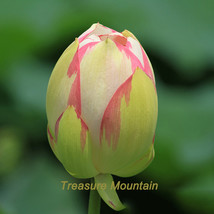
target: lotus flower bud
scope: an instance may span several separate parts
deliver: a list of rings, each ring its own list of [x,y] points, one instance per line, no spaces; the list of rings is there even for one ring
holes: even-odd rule
[[[73,176],[79,178],[89,178],[93,177],[98,178],[100,174],[115,175],[125,177],[132,176],[140,172],[146,168],[154,157],[154,150],[153,146],[157,117],[157,97],[153,70],[149,60],[143,48],[133,34],[126,30],[121,33],[115,31],[100,24],[93,24],[90,28],[75,40],[64,52],[58,61],[54,69],[50,78],[47,93],[47,103],[46,103],[48,123],[48,137],[52,150],[68,172]]]

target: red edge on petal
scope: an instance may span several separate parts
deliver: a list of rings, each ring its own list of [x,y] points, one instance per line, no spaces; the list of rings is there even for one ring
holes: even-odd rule
[[[54,148],[54,143],[56,143],[50,131],[49,126],[47,128],[47,132],[49,137],[50,143],[52,148]]]
[[[99,23],[97,23],[103,27],[103,28],[108,29],[112,31],[112,33],[116,33],[117,31],[114,30]]]
[[[119,51],[124,52],[128,59],[130,59],[132,66],[132,72],[134,73],[137,67],[138,67],[142,70],[144,70],[142,64],[135,54],[131,51],[130,50],[129,48],[131,47],[131,44],[128,40],[126,46],[121,45],[120,43],[116,42],[115,43],[119,50]]]
[[[69,78],[74,74],[76,74],[76,76],[70,90],[68,101],[68,106],[73,106],[77,115],[77,119],[78,117],[81,121],[81,133],[80,135],[81,147],[83,151],[86,143],[86,134],[88,130],[88,128],[84,121],[81,118],[81,95],[80,76],[80,63],[85,54],[88,49],[93,47],[99,42],[91,42],[80,48],[81,49],[78,48],[70,64],[68,69],[67,74]],[[56,122],[56,134],[58,131],[58,125]],[[61,119],[59,117],[59,119],[57,121]]]
[[[81,128],[80,139],[82,151],[83,151],[86,143],[86,136],[88,129],[87,125],[86,124],[82,119],[81,117],[79,118],[81,121]],[[48,127],[48,132],[50,139],[52,147],[54,146],[54,143],[57,143],[57,140],[59,128],[59,124],[61,119],[63,115],[66,110],[59,116],[59,118],[57,120],[55,127],[55,132],[56,140],[54,140],[53,136],[52,136],[50,131]]]
[[[154,144],[155,139],[155,135],[154,133],[152,144]]]
[[[143,57],[144,65],[144,69],[142,69],[147,75],[152,80],[155,87],[156,89],[155,82],[151,66],[148,58],[144,50],[141,45],[140,45]]]
[[[88,37],[93,31],[90,32],[83,36],[78,38],[79,42],[80,43]]]
[[[81,115],[81,95],[80,76],[80,63],[83,57],[88,49],[93,47],[99,42],[93,42],[89,43],[77,50],[70,64],[68,69],[67,74],[69,78],[74,74],[76,74],[76,76],[71,88],[68,101],[68,106],[73,106],[75,109],[78,119]]]
[[[83,46],[78,50],[79,61],[80,63],[85,54],[87,50],[92,48],[98,43],[100,42],[89,42],[91,43],[87,43],[87,44]]]
[[[131,51],[130,52],[131,44],[128,40],[126,44],[127,45],[122,45],[121,43],[116,40],[113,40],[120,51],[125,53],[128,59],[130,59],[132,64],[132,73],[133,71],[133,74],[138,66],[141,70],[145,72],[147,76],[151,79],[156,89],[155,82],[151,66],[148,58],[145,52],[140,43],[139,42],[141,49],[143,57],[144,65],[144,67],[136,55]]]
[[[57,143],[58,132],[59,128],[59,123],[64,113],[65,112],[61,113],[61,114],[57,120],[55,126],[55,142]]]
[[[71,87],[71,88],[68,101],[68,106],[73,106],[77,114],[78,119],[79,118],[81,114],[81,102],[80,85],[80,76],[79,72],[78,72],[76,77]]]
[[[81,103],[80,86],[80,63],[79,61],[78,48],[70,64],[68,69],[67,74],[69,78],[74,74],[76,74],[76,76],[72,85],[71,88],[68,100],[68,106],[72,106],[74,107],[77,114],[78,119],[79,118],[81,114]]]
[[[86,143],[86,137],[88,129],[88,128],[84,121],[81,119],[81,132],[80,136],[81,144],[82,151],[83,151]]]
[[[109,29],[113,32],[111,33],[116,33],[118,32],[112,29],[102,25],[104,28]]]
[[[109,202],[115,209],[116,207],[113,203],[113,202],[109,200]]]
[[[121,123],[120,110],[122,98],[125,96],[125,100],[128,107],[128,104],[130,99],[131,85],[132,79],[132,75],[119,87],[111,99],[104,113],[101,124],[100,137],[100,145],[101,143],[104,136],[106,140],[107,140],[109,146],[111,146],[111,142],[113,150],[115,150],[116,149],[120,134],[120,127]],[[105,129],[105,137],[104,135],[103,137],[104,131]]]
[[[127,38],[122,35],[116,35],[106,34],[102,34],[104,35],[99,35],[100,40],[103,41],[108,38],[109,38],[116,43],[116,42],[124,46],[127,44]]]
[[[91,48],[99,42],[91,42],[79,49],[79,47],[77,50],[70,64],[68,69],[67,74],[69,78],[73,75],[76,74],[76,76],[70,90],[67,106],[73,106],[77,115],[77,118],[81,120],[81,133],[80,135],[81,147],[83,151],[85,146],[86,140],[86,134],[88,130],[88,128],[84,121],[81,118],[81,97],[80,78],[80,62],[88,48]],[[59,124],[62,117],[67,108],[66,108],[64,112],[63,111],[57,120],[55,126],[55,141],[53,138],[50,132],[50,130],[48,131],[51,141],[57,142],[58,132],[59,128]]]

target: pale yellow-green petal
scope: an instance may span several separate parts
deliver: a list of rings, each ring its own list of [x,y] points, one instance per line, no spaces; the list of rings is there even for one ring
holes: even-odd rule
[[[49,127],[53,132],[55,129],[55,125],[57,120],[63,111],[66,109],[69,95],[71,86],[73,82],[76,75],[73,75],[69,78],[67,74],[68,69],[71,62],[75,53],[76,53],[78,46],[78,40],[76,39],[64,52],[59,59],[55,66],[50,78],[47,91],[46,106],[47,115]]]
[[[105,184],[106,186],[106,188],[105,189],[99,188],[97,190],[100,195],[102,198],[106,203],[109,206],[113,209],[117,211],[124,209],[125,207],[121,202],[116,192],[116,189],[115,189],[112,176],[109,174],[100,174],[95,177],[95,183],[98,184]]]
[[[132,163],[117,171],[115,174],[118,175],[122,177],[129,177],[137,174],[141,172],[145,169],[146,169],[148,165],[152,162],[153,159],[155,154],[154,149],[153,143],[145,155],[144,155],[138,160],[134,163]]]
[[[120,112],[121,123],[120,124],[120,131],[119,140],[115,150],[112,143],[110,147],[105,137],[106,130],[104,129],[103,139],[101,145],[93,145],[93,155],[94,161],[97,165],[97,167],[101,173],[107,173],[114,174],[120,176],[125,176],[122,172],[123,168],[125,170],[126,166],[133,164],[144,156],[148,151],[152,144],[156,126],[157,118],[157,96],[155,88],[151,79],[141,70],[137,69],[132,78],[130,96],[130,100],[127,105],[124,96],[121,103]],[[133,175],[136,174],[135,171],[138,171],[145,166],[141,165],[133,171]],[[129,173],[130,177],[132,174]]]
[[[115,43],[110,39],[106,39],[98,44],[91,50],[86,53],[83,58],[80,65],[81,99],[82,117],[87,124],[89,128],[93,141],[99,142],[99,132],[102,119],[105,110],[111,98],[120,85],[128,78],[131,76],[132,72],[131,62],[129,58],[118,49]]]
[[[90,178],[96,176],[98,173],[94,167],[92,162],[91,151],[91,146],[88,141],[88,131],[86,134],[86,140],[84,148],[82,150],[80,137],[81,135],[81,121],[77,118],[76,113],[73,107],[69,106],[66,110],[61,119],[59,125],[59,129],[57,143],[55,144],[55,148],[56,154],[58,158],[64,166],[67,171],[73,176],[79,178]]]

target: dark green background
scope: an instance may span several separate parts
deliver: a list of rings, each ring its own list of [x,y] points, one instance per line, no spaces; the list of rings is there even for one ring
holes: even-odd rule
[[[214,14],[214,1],[183,0],[179,1],[162,0],[134,1],[122,0],[96,1],[40,0],[34,1],[20,0],[1,2],[0,10],[0,136],[0,214],[72,214],[87,213],[88,192],[74,191],[62,191],[60,181],[81,182],[69,176],[59,162],[54,156],[48,144],[46,133],[45,97],[49,77],[56,62],[65,48],[77,37],[94,23],[98,22],[120,32],[126,29],[130,30],[139,40],[145,49],[153,65],[156,77],[159,105],[159,113],[155,144],[156,157],[150,166],[143,172],[137,176],[121,180],[125,182],[151,181],[159,183],[159,191],[119,191],[120,199],[130,206],[130,210],[122,213],[154,213],[158,212],[171,213],[214,213]],[[103,203],[102,204],[102,213],[115,213]]]

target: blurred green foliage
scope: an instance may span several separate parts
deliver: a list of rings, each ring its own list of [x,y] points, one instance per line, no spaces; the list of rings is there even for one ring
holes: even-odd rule
[[[23,163],[21,167],[17,170],[4,182],[4,186],[1,193],[0,198],[3,205],[2,207],[8,212],[5,213],[30,213],[34,214],[43,213],[47,214],[60,213],[70,214],[71,212],[76,213],[85,214],[87,211],[87,206],[81,197],[81,191],[73,191],[62,190],[62,186],[61,181],[71,179],[67,176],[65,174],[61,166],[55,166],[47,159],[46,155],[37,154],[36,158],[31,158],[27,163]],[[73,178],[71,182],[77,182]]]
[[[24,141],[23,137],[21,137],[18,131],[10,128],[1,128],[0,131],[0,149],[1,147],[0,154],[0,176],[3,175],[11,173],[16,166],[17,162],[19,162],[19,160],[24,152]]]
[[[0,107],[1,116],[0,123],[0,213],[6,214],[51,213],[86,213],[88,193],[75,191],[61,191],[60,180],[72,180],[54,157],[48,145],[46,134],[45,97],[49,76],[57,60],[65,48],[77,37],[94,23],[98,22],[119,31],[127,29],[134,33],[148,53],[155,70],[159,103],[159,116],[155,144],[156,156],[152,164],[142,173],[134,178],[125,179],[126,183],[132,179],[159,182],[159,188],[158,192],[136,192],[132,193],[118,192],[123,200],[132,205],[133,209],[130,213],[140,213],[142,203],[145,211],[153,212],[160,211],[178,213],[214,213],[214,154],[214,24],[214,1],[210,0],[201,1],[197,0],[181,1],[158,0],[144,1],[137,0],[97,1],[42,0],[34,1],[21,0],[11,2],[7,1],[1,2],[0,13]],[[102,213],[115,213],[106,206],[102,203]]]

